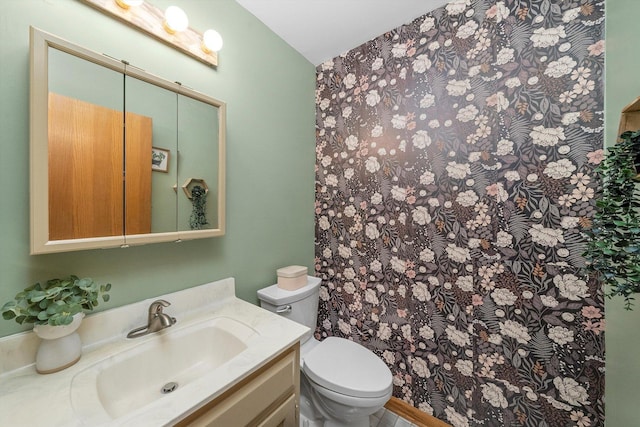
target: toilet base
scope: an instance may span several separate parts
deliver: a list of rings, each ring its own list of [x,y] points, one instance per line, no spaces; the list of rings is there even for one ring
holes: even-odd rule
[[[300,427],[323,427],[323,421],[313,420],[310,419],[305,416],[301,413],[300,414]]]
[[[306,417],[301,413],[300,416],[300,427],[346,427],[344,426],[353,427],[370,427],[370,422],[368,418],[360,423],[349,422],[348,424],[340,423],[337,424],[330,420],[313,420]]]
[[[340,407],[340,403],[333,402],[334,408],[325,407],[326,401],[320,397],[310,384],[309,380],[303,372],[301,372],[300,389],[300,427],[370,427],[370,418],[369,414],[376,412],[370,408],[361,408],[361,416],[357,416],[352,412],[355,408],[351,407],[349,408],[343,405],[344,413],[347,419],[338,419],[333,416],[331,412]],[[314,404],[314,395],[316,400]],[[375,410],[380,409],[376,407]]]
[[[347,423],[336,423],[330,420],[326,420],[323,426],[324,427],[370,427],[369,417],[365,418],[367,419],[362,420],[359,422],[355,421],[351,421]]]

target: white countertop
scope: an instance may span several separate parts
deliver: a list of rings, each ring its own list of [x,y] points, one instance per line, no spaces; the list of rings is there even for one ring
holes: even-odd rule
[[[32,331],[0,338],[0,426],[40,427],[107,426],[155,427],[172,424],[219,395],[259,368],[299,340],[309,329],[235,297],[234,279],[230,278],[86,316],[79,330],[83,345],[83,355],[78,363],[57,373],[42,375],[36,373],[34,363],[38,339]],[[71,392],[72,382],[75,387],[93,387],[74,379],[78,374],[118,354],[164,334],[171,334],[191,325],[219,317],[227,317],[238,321],[254,329],[258,333],[249,340],[247,349],[224,365],[224,369],[217,369],[170,394],[160,395],[156,401],[114,421],[105,411],[85,411],[73,409],[78,406],[78,388]],[[125,334],[133,328],[146,324],[149,304],[160,297],[172,303],[164,311],[177,319],[176,325],[154,334],[139,338],[127,339]]]

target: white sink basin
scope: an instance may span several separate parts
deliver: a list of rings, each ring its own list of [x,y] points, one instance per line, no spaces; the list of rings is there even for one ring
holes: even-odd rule
[[[128,341],[142,340],[140,344],[120,352],[81,371],[72,380],[71,395],[72,405],[76,413],[86,420],[94,418],[97,413],[105,413],[112,419],[123,417],[148,405],[186,388],[194,381],[218,369],[248,348],[247,342],[257,334],[255,330],[241,322],[227,317],[217,317],[207,321],[182,327],[178,324],[159,333],[151,334],[143,338],[137,338]]]

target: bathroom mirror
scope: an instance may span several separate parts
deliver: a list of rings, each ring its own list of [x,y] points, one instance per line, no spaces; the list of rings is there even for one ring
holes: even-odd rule
[[[120,61],[93,52],[32,27],[31,32],[30,154],[31,236],[31,254],[37,254],[206,238],[223,235],[225,222],[225,103],[175,83],[167,81]]]

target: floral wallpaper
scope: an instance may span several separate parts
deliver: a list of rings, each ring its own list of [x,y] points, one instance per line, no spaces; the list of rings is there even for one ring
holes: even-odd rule
[[[456,0],[317,67],[316,274],[323,279],[317,337],[340,336],[358,341],[379,355],[392,369],[395,396],[455,426],[604,426],[604,303],[600,283],[583,273],[584,230],[590,227],[598,184],[592,170],[603,158],[604,0]]]

